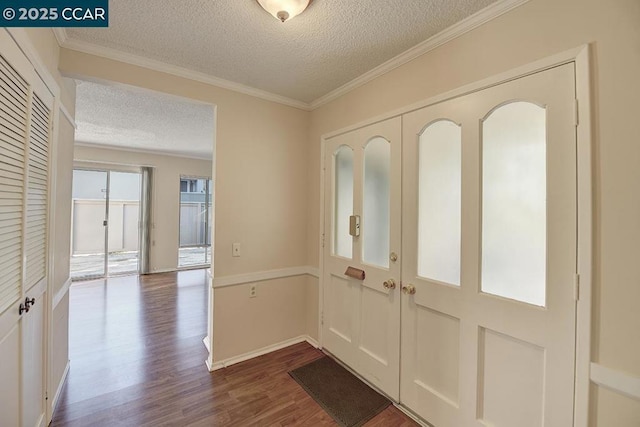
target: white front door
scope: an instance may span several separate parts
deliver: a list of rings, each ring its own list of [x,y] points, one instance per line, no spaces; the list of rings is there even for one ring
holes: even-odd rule
[[[401,123],[400,118],[395,118],[329,139],[325,147],[325,203],[324,286],[323,343],[325,348],[397,402],[399,394],[400,259]],[[344,275],[349,267],[364,272],[363,280]],[[359,218],[359,229],[350,229],[350,219],[353,215],[354,221]]]
[[[403,220],[401,401],[434,426],[563,427],[573,424],[575,335],[576,211],[576,161],[574,64],[568,64],[413,112],[403,117]]]

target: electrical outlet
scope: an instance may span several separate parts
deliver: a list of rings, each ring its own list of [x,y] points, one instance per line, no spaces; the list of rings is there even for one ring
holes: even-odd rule
[[[250,298],[255,298],[257,295],[257,286],[255,284],[251,284],[253,285],[250,285]]]
[[[235,257],[240,257],[241,251],[240,243],[233,243],[232,246],[232,256]]]

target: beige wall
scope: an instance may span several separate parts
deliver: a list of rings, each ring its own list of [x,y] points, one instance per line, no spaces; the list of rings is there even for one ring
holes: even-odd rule
[[[52,326],[52,348],[50,349],[51,369],[50,375],[51,387],[49,391],[49,401],[52,402],[56,392],[60,389],[66,367],[69,360],[69,330],[68,326],[69,322],[69,291],[65,295],[54,309],[52,317],[53,321]]]
[[[478,80],[586,43],[592,43],[594,108],[592,112],[595,125],[595,172],[595,227],[593,360],[608,367],[640,376],[640,315],[636,305],[640,299],[640,262],[640,192],[637,184],[640,180],[640,147],[637,129],[640,93],[640,3],[636,0],[534,0],[450,42],[312,112],[309,151],[308,264],[318,264],[318,241],[320,138],[323,134],[413,103]],[[640,402],[627,399],[609,392],[599,391],[593,396],[595,408],[593,426],[640,426]]]
[[[61,71],[66,74],[123,83],[217,105],[216,160],[214,208],[215,212],[214,275],[220,277],[305,265],[307,258],[307,158],[309,113],[304,111],[179,77],[73,51],[61,49]],[[260,282],[258,297],[250,300],[246,285],[215,290],[216,310],[214,316],[214,357],[218,361],[302,335],[306,328],[305,308],[306,289],[304,277]],[[234,242],[241,243],[241,257],[233,258],[231,249]],[[164,227],[158,222],[155,226],[159,233]],[[173,257],[174,250],[170,250],[166,256]]]
[[[28,39],[41,61],[60,88],[60,101],[73,116],[75,110],[75,85],[72,80],[63,78],[58,69],[60,48],[54,35],[50,28],[25,28],[21,31],[24,31]]]
[[[70,237],[71,209],[72,176],[73,162],[73,145],[75,128],[61,113],[59,123],[59,127],[57,151],[57,158],[55,167],[56,179],[55,199],[56,203],[55,213],[54,244],[54,284],[53,288],[54,294],[61,289],[69,277],[70,257]]]
[[[116,167],[112,165],[139,166],[154,166],[153,204],[152,219],[153,227],[151,235],[152,244],[150,254],[150,264],[151,272],[168,271],[176,270],[178,264],[180,176],[192,176],[211,177],[212,167],[212,161],[122,150],[75,146],[74,158],[75,162],[85,162],[82,166],[93,164],[97,167]]]
[[[191,80],[103,58],[68,50],[61,49],[61,71],[67,74],[123,83],[217,105],[217,129],[215,195],[215,277],[244,273],[304,265],[306,261],[307,167],[306,157],[308,142],[308,112],[274,103]],[[242,257],[231,258],[232,242],[242,243]]]
[[[215,290],[214,305],[215,318],[214,327],[214,361],[220,361],[304,335],[306,331],[305,307],[306,291],[303,276],[287,278],[260,282],[256,284],[256,298],[248,298],[251,284],[246,284],[219,288]]]

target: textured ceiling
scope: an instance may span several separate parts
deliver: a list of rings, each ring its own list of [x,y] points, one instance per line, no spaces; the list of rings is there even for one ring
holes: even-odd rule
[[[110,0],[110,28],[69,28],[66,33],[69,38],[172,64],[307,103],[315,100],[489,5],[496,0],[314,0],[306,11],[299,16],[283,24],[264,11],[255,0]]]
[[[214,128],[214,120],[213,107],[150,91],[119,85],[107,85],[83,81],[77,81],[76,114],[77,128],[75,138],[77,142],[151,151],[205,158],[211,159],[212,155]]]

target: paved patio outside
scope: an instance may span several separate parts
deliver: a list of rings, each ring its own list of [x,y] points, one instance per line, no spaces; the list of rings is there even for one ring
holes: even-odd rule
[[[71,276],[72,280],[76,280],[96,277],[100,277],[104,275],[104,253],[100,254],[74,255],[71,258]],[[109,254],[109,275],[115,275],[131,273],[136,275],[138,271],[138,252],[115,252]],[[183,267],[196,266],[209,264],[211,259],[211,248],[198,247],[194,248],[179,248],[178,266]],[[205,264],[205,250],[208,261]]]

